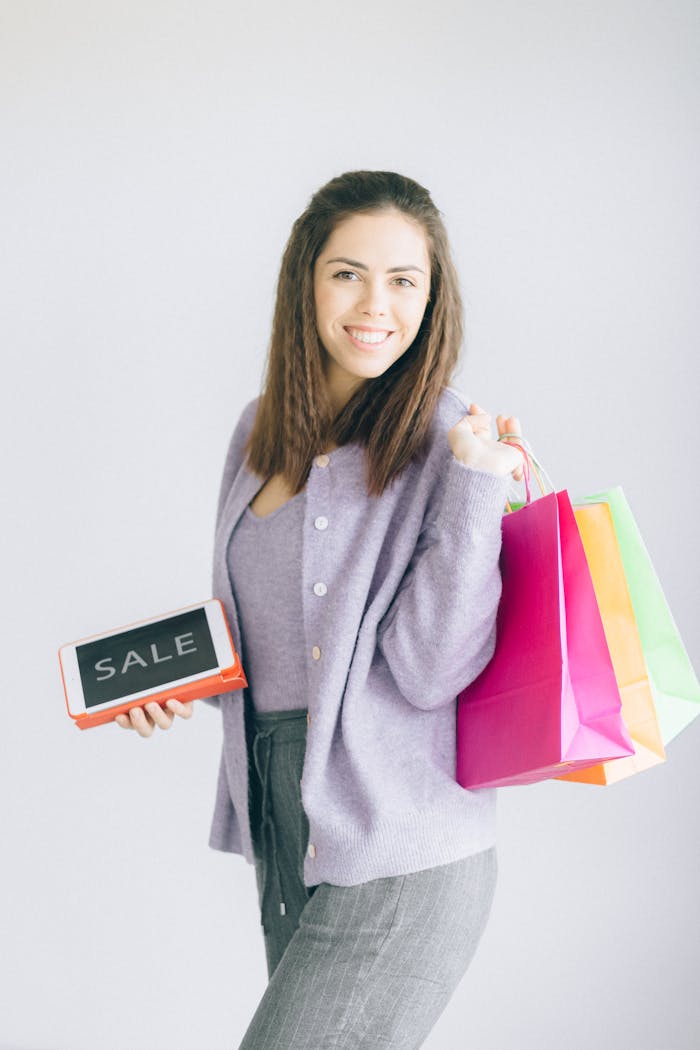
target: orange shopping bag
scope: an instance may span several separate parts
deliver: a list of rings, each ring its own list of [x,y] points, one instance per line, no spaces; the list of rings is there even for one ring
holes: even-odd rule
[[[665,761],[665,753],[639,634],[610,509],[606,501],[573,507],[583,545],[622,702],[622,715],[635,749],[635,754],[562,775],[558,779],[598,784],[612,783]]]

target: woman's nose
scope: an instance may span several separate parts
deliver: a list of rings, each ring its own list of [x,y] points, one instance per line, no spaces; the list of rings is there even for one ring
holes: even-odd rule
[[[386,313],[387,307],[387,291],[382,282],[368,282],[363,285],[359,304],[362,311],[370,315],[377,315]]]

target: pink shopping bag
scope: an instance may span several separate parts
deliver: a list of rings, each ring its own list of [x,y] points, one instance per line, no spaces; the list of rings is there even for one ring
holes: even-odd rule
[[[504,517],[501,565],[503,588],[497,622],[497,640],[494,656],[480,676],[459,695],[457,715],[457,782],[467,788],[531,783],[635,753],[621,714],[621,700],[579,531],[567,492],[550,493]]]

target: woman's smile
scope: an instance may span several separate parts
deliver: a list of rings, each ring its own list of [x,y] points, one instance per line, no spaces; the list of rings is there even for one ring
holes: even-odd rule
[[[363,351],[372,350],[376,350],[384,347],[393,333],[389,330],[375,329],[370,329],[365,326],[344,326],[344,330],[348,335],[351,341]]]

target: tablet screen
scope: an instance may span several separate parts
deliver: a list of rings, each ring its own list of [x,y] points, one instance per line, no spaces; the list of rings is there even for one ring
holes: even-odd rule
[[[142,691],[150,690],[211,669],[218,667],[214,645],[204,608],[199,608],[75,647],[86,708]]]

